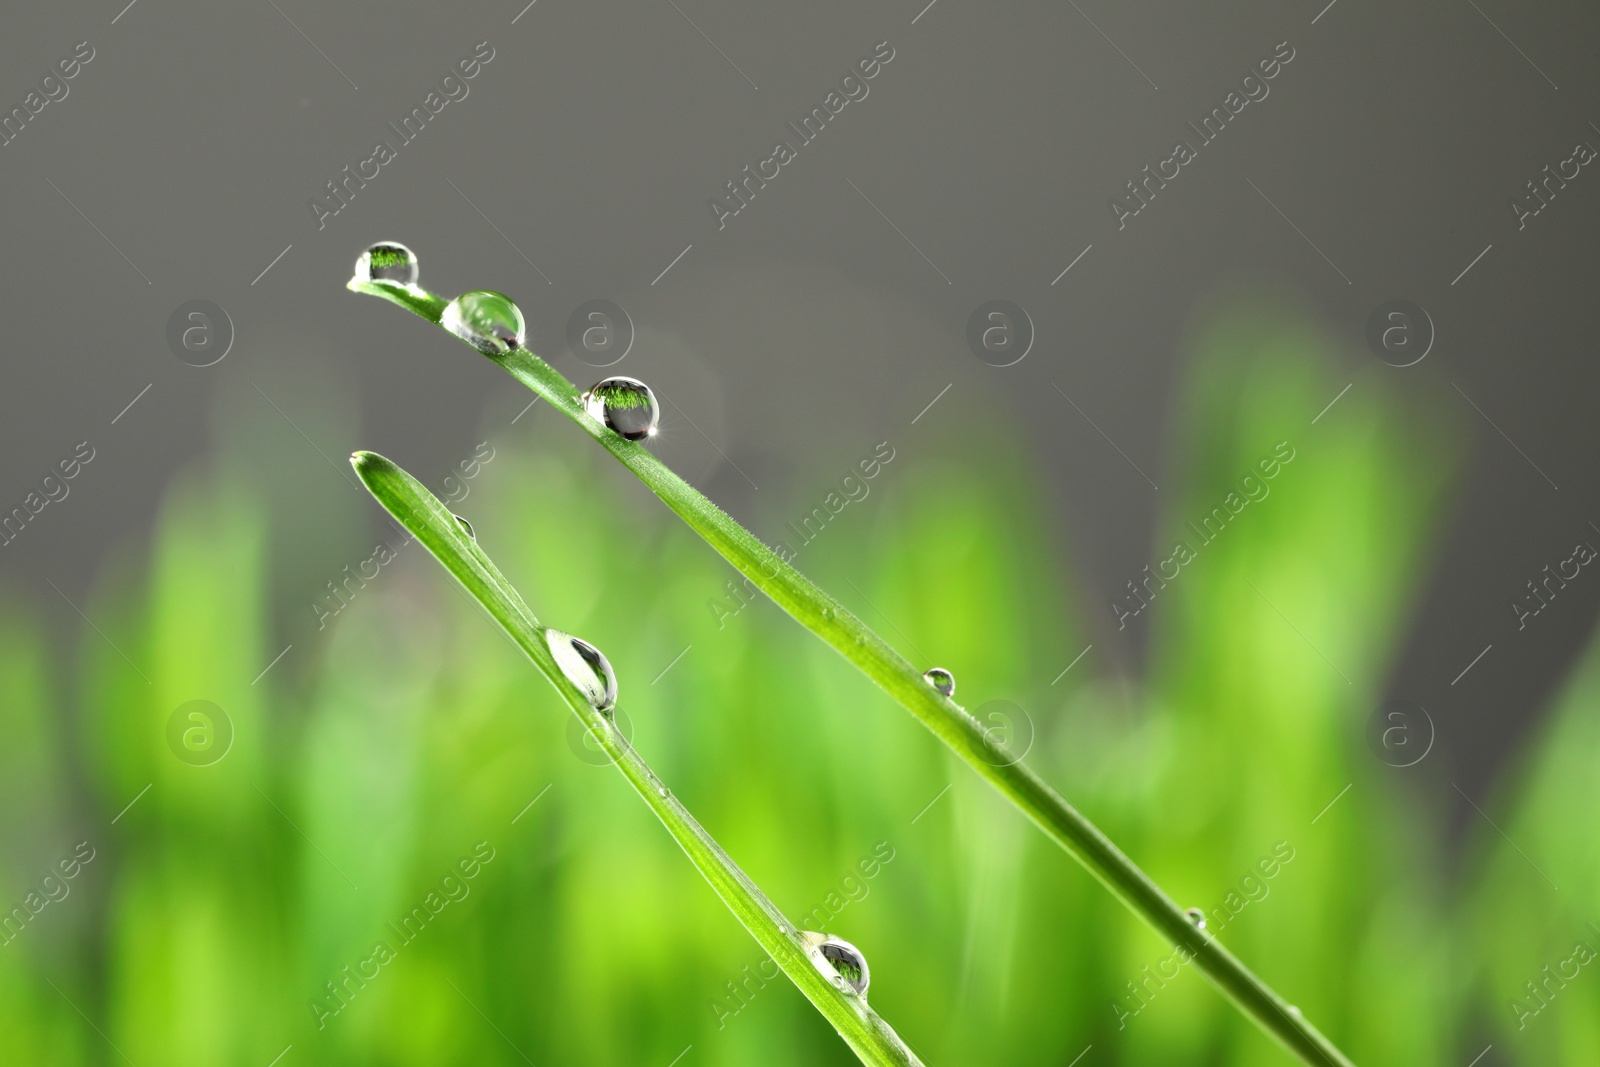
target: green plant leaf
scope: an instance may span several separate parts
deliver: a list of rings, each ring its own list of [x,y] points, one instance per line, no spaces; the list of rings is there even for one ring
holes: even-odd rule
[[[1283,999],[1216,940],[1194,926],[1181,909],[1099,829],[1034,772],[1002,749],[974,717],[923,680],[921,672],[848,610],[637,443],[626,440],[585,413],[573,383],[524,347],[485,355],[572,420],[629,469],[698,534],[783,609],[846,658],[910,712],[975,771],[1089,870],[1101,883],[1163,938],[1191,953],[1195,964],[1239,1009],[1308,1064],[1352,1067],[1351,1062],[1291,1004]],[[437,325],[447,302],[418,288],[351,280],[348,289],[392,301]]]
[[[596,709],[557,664],[546,641],[546,629],[477,543],[466,535],[453,514],[417,480],[389,460],[370,451],[353,454],[351,464],[368,490],[461,584],[472,597],[509,636],[555,688],[733,914],[791,980],[834,1027],[864,1064],[909,1067],[922,1062],[862,997],[843,992],[819,971],[797,930],[700,825],[614,727],[611,719]]]

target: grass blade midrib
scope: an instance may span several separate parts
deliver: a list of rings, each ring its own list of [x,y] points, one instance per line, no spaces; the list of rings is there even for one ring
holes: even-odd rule
[[[382,456],[362,451],[352,457],[352,466],[371,493],[445,568],[490,615],[557,690],[736,918],[831,1024],[862,1061],[874,1067],[921,1067],[921,1061],[864,1000],[844,995],[821,975],[797,940],[796,929],[666,787],[631,744],[620,742],[608,722],[560,670],[543,638],[546,629],[480,546],[463,533],[453,514],[413,477]]]
[[[571,419],[629,469],[679,517],[784,610],[845,657],[906,709],[1095,876],[1102,884],[1162,937],[1193,952],[1196,965],[1241,1011],[1307,1063],[1321,1067],[1354,1067],[1337,1047],[1216,940],[1196,929],[1176,903],[1084,815],[1028,767],[997,750],[981,726],[963,709],[928,685],[917,669],[858,618],[658,460],[649,450],[608,430],[583,410],[576,387],[555,369],[523,347],[488,357]],[[392,286],[351,281],[350,290],[389,299],[437,325],[446,302],[413,286],[402,294]]]

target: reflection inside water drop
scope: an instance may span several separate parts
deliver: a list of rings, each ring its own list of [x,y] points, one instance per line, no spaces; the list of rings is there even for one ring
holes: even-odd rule
[[[1190,908],[1185,913],[1190,922],[1198,929],[1202,931],[1206,929],[1206,922],[1204,912],[1198,908]]]
[[[356,261],[354,275],[356,281],[396,283],[405,286],[415,285],[419,275],[419,267],[415,254],[406,246],[397,242],[379,242],[366,249]]]
[[[449,303],[442,314],[439,324],[483,353],[493,356],[526,346],[526,324],[520,309],[508,296],[492,291],[474,291],[460,295]]]
[[[569,681],[581,691],[592,706],[602,712],[608,712],[615,706],[618,689],[616,677],[608,660],[596,647],[583,640],[556,630],[546,630],[546,642],[557,664]]]
[[[935,666],[924,673],[923,678],[944,697],[952,697],[955,690],[955,680],[952,672]]]
[[[654,394],[646,384],[630,377],[614,376],[601,381],[582,394],[581,399],[587,413],[627,440],[638,441],[654,435],[657,429],[659,411]]]
[[[814,932],[802,932],[800,936],[810,950],[814,964],[826,977],[857,995],[865,999],[870,981],[870,972],[864,956],[856,947],[840,938]]]

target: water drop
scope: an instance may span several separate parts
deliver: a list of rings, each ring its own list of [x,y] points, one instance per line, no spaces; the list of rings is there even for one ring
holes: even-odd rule
[[[469,521],[458,515],[453,516],[465,534],[472,540],[476,541],[475,531]]]
[[[486,355],[501,355],[513,349],[525,347],[526,325],[522,312],[512,300],[500,293],[489,291],[474,291],[460,295],[448,304],[441,317],[441,325]]]
[[[646,384],[630,377],[617,376],[604,379],[592,387],[580,397],[588,414],[629,441],[638,441],[656,434],[659,412],[655,396]]]
[[[386,241],[373,244],[363,252],[356,262],[354,272],[355,280],[359,282],[389,282],[407,286],[414,285],[418,279],[419,269],[416,256],[408,247],[397,242]]]
[[[616,676],[606,657],[594,646],[576,637],[551,629],[546,632],[546,642],[557,664],[569,681],[584,693],[591,705],[601,712],[608,712],[615,706],[618,690]]]
[[[935,667],[925,672],[923,678],[944,697],[949,698],[953,696],[956,684],[953,674],[946,669]]]
[[[814,965],[829,979],[865,999],[870,981],[870,972],[864,956],[855,946],[839,938],[815,932],[802,932],[800,936],[810,949]]]
[[[1198,908],[1191,908],[1186,911],[1186,916],[1197,929],[1203,931],[1206,929],[1206,922],[1204,912]]]

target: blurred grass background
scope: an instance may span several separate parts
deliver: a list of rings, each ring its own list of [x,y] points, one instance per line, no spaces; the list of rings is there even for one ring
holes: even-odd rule
[[[7,598],[0,621],[3,906],[24,909],[0,952],[0,1059],[14,1064],[270,1064],[344,1064],[810,1064],[854,1061],[793,988],[761,977],[761,955],[614,772],[578,759],[559,700],[416,544],[406,546],[354,485],[317,495],[263,467],[259,417],[226,412],[224,448],[172,487],[155,530],[108,565],[85,612],[103,632],[47,633],[22,597]],[[1581,908],[1599,891],[1597,650],[1484,807],[1548,875],[1482,822],[1455,858],[1426,765],[1398,772],[1372,755],[1365,732],[1429,567],[1457,459],[1451,427],[1363,376],[1330,418],[1308,423],[1347,378],[1311,324],[1245,305],[1198,332],[1162,494],[1167,510],[1150,562],[1187,539],[1198,551],[1140,615],[1150,639],[1137,677],[1091,651],[1064,676],[1061,669],[1117,621],[1073,585],[1071,550],[1047,521],[1047,474],[999,433],[915,456],[908,445],[804,548],[785,531],[834,487],[823,481],[767,513],[755,532],[800,548],[798,564],[906,653],[952,669],[968,709],[1004,699],[1026,710],[1033,763],[1181,902],[1226,918],[1225,942],[1363,1064],[1463,1064],[1490,1040],[1505,1063],[1600,1063],[1600,980],[1587,965],[1523,1017],[1510,1004],[1583,941],[1600,948]],[[873,1002],[930,1063],[1066,1064],[1092,1044],[1088,1064],[1284,1064],[1288,1059],[1043,837],[960,767],[911,718],[766,601],[729,614],[732,571],[606,457],[537,409],[515,434],[486,430],[495,451],[458,510],[545,621],[597,643],[616,667],[636,746],[791,919],[823,907],[827,927],[869,954]],[[397,555],[318,631],[310,602],[332,604],[295,546],[372,529]],[[229,754],[209,767],[180,762],[165,739],[171,710],[197,697],[223,706],[236,732]],[[1295,456],[1210,544],[1188,532],[1283,441]],[[432,918],[409,943],[394,928],[418,906]],[[255,679],[293,633],[293,658]],[[873,449],[839,452],[841,473]]]

